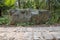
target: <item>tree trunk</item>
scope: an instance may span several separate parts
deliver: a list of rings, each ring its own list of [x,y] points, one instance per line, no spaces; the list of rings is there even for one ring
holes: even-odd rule
[[[47,0],[48,10],[50,10],[50,0]]]
[[[2,10],[0,8],[0,18],[2,15]]]
[[[20,9],[20,0],[18,0],[18,5]]]

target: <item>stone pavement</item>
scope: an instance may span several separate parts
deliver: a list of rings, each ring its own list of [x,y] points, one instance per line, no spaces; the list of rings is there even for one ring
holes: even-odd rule
[[[60,27],[0,27],[0,40],[60,40]]]

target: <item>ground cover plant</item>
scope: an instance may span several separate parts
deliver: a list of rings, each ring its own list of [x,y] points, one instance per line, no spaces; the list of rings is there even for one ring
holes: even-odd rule
[[[41,9],[45,10],[49,10],[51,14],[50,19],[45,23],[41,22],[44,24],[48,24],[46,25],[53,24],[57,24],[55,23],[60,24],[60,0],[25,0],[27,1],[21,0],[16,0],[18,1],[12,0],[0,0],[0,25],[11,25],[9,24],[10,20],[9,19],[10,15],[9,17],[9,12],[7,12],[11,9],[19,8],[20,9],[24,9],[28,8],[32,9],[36,9],[40,10],[38,9],[43,10]],[[27,22],[25,23],[16,23],[16,25],[34,25],[34,22],[30,23],[31,22]],[[17,3],[17,4],[16,5],[16,3]],[[35,23],[35,25],[36,25],[36,24]]]

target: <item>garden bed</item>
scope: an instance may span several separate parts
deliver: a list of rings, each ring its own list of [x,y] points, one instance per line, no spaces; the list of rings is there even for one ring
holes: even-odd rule
[[[44,24],[36,25],[18,25],[20,26],[14,25],[2,25],[4,24],[0,25],[0,27],[52,27],[50,26],[55,27],[56,27],[60,26],[60,24],[56,24],[48,25]]]

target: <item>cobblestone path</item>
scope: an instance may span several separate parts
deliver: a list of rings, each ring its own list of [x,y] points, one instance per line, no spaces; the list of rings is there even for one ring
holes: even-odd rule
[[[0,27],[0,40],[60,40],[60,27]]]

